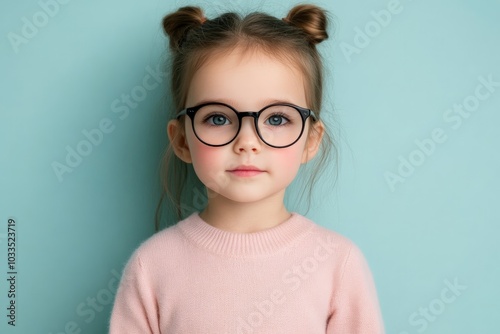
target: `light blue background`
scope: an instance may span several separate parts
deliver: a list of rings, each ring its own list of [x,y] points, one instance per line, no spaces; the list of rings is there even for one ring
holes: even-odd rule
[[[337,31],[320,46],[328,70],[325,105],[327,121],[336,131],[340,148],[339,177],[335,189],[316,188],[316,201],[307,215],[316,222],[350,237],[363,250],[372,268],[388,333],[497,333],[500,291],[499,201],[500,87],[496,87],[456,130],[443,117],[453,105],[471,101],[482,76],[500,83],[500,2],[495,0],[475,1],[401,1],[396,14],[378,31],[372,30],[369,44],[346,57],[346,45],[356,46],[356,28],[377,29],[372,11],[381,12],[391,1],[336,1],[315,2],[332,12]],[[295,1],[278,2],[214,1],[71,1],[58,7],[44,25],[41,4],[51,0],[1,3],[0,151],[0,267],[1,333],[63,333],[68,323],[74,322],[85,333],[106,333],[111,306],[110,302],[92,312],[87,303],[98,296],[102,300],[114,292],[114,280],[136,246],[153,233],[153,219],[159,193],[158,162],[166,143],[165,124],[169,101],[165,81],[126,114],[113,112],[112,103],[142,84],[148,67],[154,69],[164,60],[166,41],[159,24],[164,14],[184,4],[201,4],[210,18],[227,10],[264,10],[282,18]],[[6,227],[9,216],[16,218],[18,239],[17,327],[6,325]],[[59,181],[51,166],[54,161],[64,163],[67,145],[74,149],[85,137],[81,131],[95,129],[103,119],[111,120],[113,128],[81,163]],[[399,158],[417,157],[415,140],[429,139],[434,128],[441,128],[447,139],[436,147],[414,171],[391,189],[385,178],[386,172],[398,173]],[[25,18],[32,23],[37,14],[43,26],[16,51],[9,40],[9,32],[21,35]],[[466,288],[450,303],[440,302],[442,290],[455,281]],[[418,314],[423,307],[436,311],[432,321]]]

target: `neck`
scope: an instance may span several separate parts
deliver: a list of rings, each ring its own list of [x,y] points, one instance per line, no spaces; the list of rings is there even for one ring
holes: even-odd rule
[[[291,215],[283,204],[284,192],[277,194],[273,197],[254,202],[246,203],[236,202],[223,197],[224,196],[217,196],[210,198],[206,207],[199,215],[205,222],[217,228],[231,232],[246,233],[256,232],[271,228],[276,226],[288,219]]]

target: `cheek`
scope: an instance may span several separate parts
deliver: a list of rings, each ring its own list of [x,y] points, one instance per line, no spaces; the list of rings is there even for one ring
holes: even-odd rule
[[[197,176],[206,187],[216,193],[218,193],[227,185],[228,179],[225,173],[225,168],[228,167],[224,164],[225,160],[225,155],[222,148],[206,146],[198,141],[192,144],[191,149],[192,155],[191,153],[193,167]]]
[[[212,177],[222,168],[221,163],[223,160],[221,155],[220,148],[210,147],[205,145],[197,140],[190,143],[191,156],[194,170],[195,170],[199,178],[203,180],[207,177]]]
[[[210,166],[214,161],[213,157],[215,152],[211,152],[210,148],[205,146],[204,145],[200,143],[200,144],[193,145],[191,150],[192,154],[193,162],[196,165],[206,166]]]
[[[215,159],[213,158],[216,152],[214,152],[214,148],[206,145],[200,142],[193,133],[190,127],[186,129],[186,135],[192,161],[194,169],[197,170],[201,167],[209,167],[213,163]]]
[[[291,148],[280,149],[275,152],[275,159],[273,156],[273,160],[279,163],[280,167],[285,169],[283,171],[295,171],[299,169],[302,159],[303,145],[298,145],[296,148],[294,144]]]

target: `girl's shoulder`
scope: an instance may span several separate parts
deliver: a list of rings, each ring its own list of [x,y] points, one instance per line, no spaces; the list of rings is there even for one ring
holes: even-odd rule
[[[180,242],[182,242],[182,234],[179,225],[185,220],[183,220],[175,224],[165,228],[157,232],[146,239],[142,241],[137,250],[144,253],[156,252],[174,247]]]
[[[333,229],[320,224],[306,217],[302,216],[300,217],[305,220],[312,225],[311,232],[313,239],[316,238],[316,241],[333,245],[338,249],[344,249],[348,250],[354,247],[357,247],[355,243],[348,237],[338,232]]]
[[[131,259],[136,259],[141,262],[154,264],[158,261],[164,262],[166,258],[175,259],[175,255],[185,246],[185,239],[183,238],[181,229],[179,228],[179,224],[183,223],[187,218],[177,223],[157,232],[141,242],[133,252]]]
[[[325,262],[329,262],[341,269],[340,272],[349,275],[359,275],[356,277],[364,277],[370,273],[369,266],[363,251],[354,241],[338,232],[318,224],[312,222],[315,226],[311,229],[312,235],[310,241],[314,250],[312,253],[314,258],[323,261],[326,259],[332,260]]]

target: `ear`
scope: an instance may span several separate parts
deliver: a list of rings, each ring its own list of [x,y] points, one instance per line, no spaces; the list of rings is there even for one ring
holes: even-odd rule
[[[324,124],[320,121],[316,121],[309,130],[309,132],[305,147],[303,152],[302,159],[301,163],[306,163],[314,158],[319,149],[323,137],[324,131]]]
[[[170,120],[167,126],[168,137],[173,148],[174,152],[178,158],[187,163],[191,163],[192,161],[190,152],[188,144],[186,139],[186,135],[182,125],[178,120]]]

